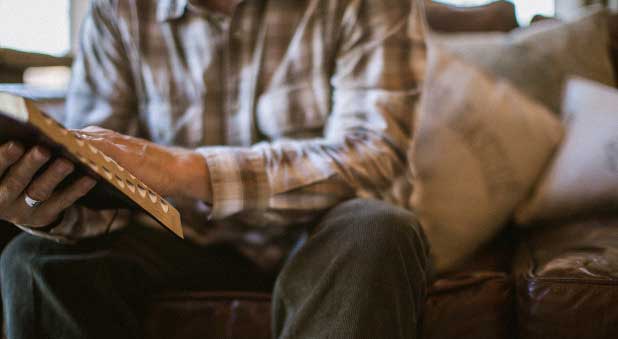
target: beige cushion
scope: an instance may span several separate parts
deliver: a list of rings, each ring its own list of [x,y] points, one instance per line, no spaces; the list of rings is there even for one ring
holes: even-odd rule
[[[527,224],[537,221],[548,221],[585,214],[618,207],[618,90],[582,79],[572,79],[568,84],[565,94],[563,113],[567,132],[564,142],[530,202],[524,205],[517,213],[517,223]]]
[[[427,76],[409,156],[411,173],[414,189],[410,203],[418,215],[431,244],[435,262],[439,273],[449,269],[497,233],[511,215],[515,207],[530,195],[533,184],[547,164],[562,135],[562,126],[556,117],[543,106],[523,95],[505,81],[498,81],[441,50],[432,48],[429,53]]]
[[[493,33],[433,35],[432,42],[441,45],[460,56],[465,60],[486,70],[491,73],[509,80],[525,93],[545,104],[554,112],[559,113],[563,86],[567,78],[572,75],[588,78],[611,86],[615,84],[608,46],[609,42],[607,15],[606,11],[596,11],[565,22],[549,21],[541,22],[530,27],[515,30],[510,33]]]

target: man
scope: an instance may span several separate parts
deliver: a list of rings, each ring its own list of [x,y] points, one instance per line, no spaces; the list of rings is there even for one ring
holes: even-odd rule
[[[403,0],[94,0],[83,26],[79,53],[74,65],[65,123],[73,128],[97,125],[78,132],[173,202],[181,211],[187,241],[180,241],[152,226],[150,219],[124,211],[93,211],[73,204],[96,184],[86,176],[67,188],[55,189],[74,168],[66,159],[50,160],[49,152],[38,147],[28,150],[13,142],[0,147],[0,216],[30,233],[17,237],[2,254],[1,281],[8,338],[142,338],[138,309],[146,297],[158,289],[169,288],[236,289],[270,289],[276,276],[273,300],[273,336],[280,338],[416,338],[418,319],[423,305],[429,267],[425,239],[412,213],[375,200],[351,198],[368,197],[399,201],[395,183],[405,169],[405,150],[424,63],[424,44],[419,3]],[[49,161],[52,165],[40,175],[34,174]]]

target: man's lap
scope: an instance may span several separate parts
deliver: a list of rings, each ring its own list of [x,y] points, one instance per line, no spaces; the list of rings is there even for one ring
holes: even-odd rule
[[[276,280],[273,298],[273,331],[283,338],[310,337],[323,337],[327,334],[343,337],[396,337],[394,331],[406,337],[415,337],[418,318],[424,303],[430,266],[426,241],[412,213],[379,201],[357,199],[337,205],[323,217],[290,255],[281,272],[263,272],[251,261],[230,246],[198,246],[154,229],[131,227],[102,238],[82,242],[75,245],[64,245],[22,233],[5,248],[0,259],[0,269],[7,333],[14,338],[38,338],[42,332],[52,337],[75,338],[142,337],[141,310],[148,297],[158,290],[177,289],[271,291]],[[333,319],[327,327],[313,321],[325,317]],[[380,317],[376,318],[375,310],[381,310]]]
[[[15,265],[32,266],[42,265],[51,266],[58,263],[60,273],[66,267],[71,266],[74,270],[85,269],[79,267],[89,267],[84,274],[107,274],[121,281],[129,276],[133,280],[126,283],[140,284],[142,289],[150,291],[162,289],[239,290],[258,291],[271,291],[278,272],[265,272],[230,245],[220,245],[200,246],[178,239],[167,233],[149,228],[134,226],[104,237],[85,241],[72,245],[61,244],[26,234],[22,234],[12,240],[2,253],[0,266],[5,271]],[[417,224],[411,213],[379,201],[358,199],[339,204],[317,222],[312,235],[316,234],[327,225],[333,225],[337,228],[354,227],[355,219],[371,218],[373,223],[377,222],[388,223],[395,219],[410,218],[410,225]],[[362,234],[355,238],[353,229],[342,241],[366,241],[367,237],[376,237],[384,233]],[[411,228],[409,232],[419,232],[418,228]],[[379,227],[388,227],[392,225],[375,225]],[[4,276],[2,280],[12,278]],[[30,267],[35,270],[39,267]]]
[[[146,227],[134,226],[101,238],[83,241],[77,244],[61,244],[27,234],[20,234],[7,245],[0,258],[3,271],[11,270],[11,266],[19,265],[29,267],[31,271],[55,269],[56,263],[58,273],[63,275],[63,271],[83,271],[83,279],[92,279],[96,276],[105,275],[118,281],[119,286],[125,283],[139,286],[143,291],[153,292],[163,289],[175,288],[214,290],[246,290],[269,291],[274,283],[275,272],[264,272],[230,246],[224,245],[216,245],[201,247],[176,238],[170,234]],[[4,276],[2,280],[12,278]],[[56,276],[60,280],[65,280],[60,276]]]

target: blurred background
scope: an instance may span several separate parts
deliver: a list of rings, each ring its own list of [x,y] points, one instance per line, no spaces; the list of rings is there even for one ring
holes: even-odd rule
[[[70,62],[70,57],[73,53],[78,39],[80,22],[88,9],[89,0],[0,0],[0,66],[8,64],[19,71],[12,75],[3,69],[0,75],[0,83],[23,82],[41,87],[56,88],[65,87],[71,74],[66,64]],[[618,0],[508,0],[515,4],[519,23],[522,27],[528,24],[534,15],[555,16],[581,6],[598,3],[618,10]],[[493,0],[441,0],[437,2],[461,6],[476,6],[486,4]],[[15,52],[30,52],[25,54]]]

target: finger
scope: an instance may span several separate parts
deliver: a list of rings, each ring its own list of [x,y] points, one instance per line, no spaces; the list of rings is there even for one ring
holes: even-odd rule
[[[107,131],[107,130],[98,126],[94,125],[91,125],[86,127],[82,129],[81,130],[81,131],[94,133],[99,132]]]
[[[109,130],[107,130],[97,126],[89,126],[79,130],[72,130],[75,135],[79,138],[89,140],[95,140],[103,138],[110,135],[114,135],[115,133]]]
[[[4,175],[5,171],[12,165],[20,159],[24,152],[24,148],[19,144],[15,142],[8,142],[0,146],[0,179]]]
[[[78,200],[89,192],[98,182],[90,177],[82,177],[74,183],[61,191],[54,192],[50,198],[37,209],[37,214],[38,214],[44,217],[48,217],[52,218],[74,204]]]
[[[39,201],[46,201],[52,194],[56,188],[74,169],[73,163],[65,159],[58,159],[52,163],[52,165],[42,174],[35,178],[27,188],[25,192],[32,199]]]
[[[5,176],[0,183],[0,206],[14,202],[22,193],[38,170],[48,161],[51,155],[49,151],[41,147],[37,146],[28,151],[20,160],[10,167]]]

